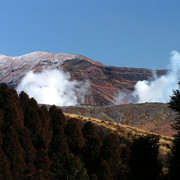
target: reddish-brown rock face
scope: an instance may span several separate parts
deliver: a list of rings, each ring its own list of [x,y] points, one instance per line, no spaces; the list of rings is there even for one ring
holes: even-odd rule
[[[149,80],[153,78],[152,70],[147,69],[127,68],[107,66],[100,64],[92,63],[83,58],[81,59],[75,58],[77,59],[73,59],[65,61],[62,66],[64,70],[70,72],[71,74],[72,79],[75,79],[81,81],[85,80],[89,80],[89,82],[91,86],[91,95],[85,99],[87,104],[96,105],[102,105],[113,104],[116,100],[118,91],[122,91],[127,93],[131,93],[134,91],[134,87],[138,80]],[[156,75],[160,76],[166,73],[166,71],[164,70],[158,70]]]
[[[29,54],[17,57],[11,57],[0,55],[0,82],[4,82],[8,84],[12,87],[16,87],[23,77],[28,71],[33,70],[36,72],[40,72],[44,69],[62,69],[67,72],[71,73],[71,79],[73,80],[84,81],[88,80],[90,84],[90,93],[85,98],[85,103],[92,105],[102,105],[113,104],[116,100],[117,94],[119,90],[124,92],[129,93],[133,92],[135,83],[140,80],[148,80],[153,77],[152,70],[147,69],[127,68],[118,67],[106,66],[98,62],[92,60],[83,56],[71,54],[54,54],[46,52],[34,52]],[[166,73],[166,70],[158,70],[156,75],[160,76]]]

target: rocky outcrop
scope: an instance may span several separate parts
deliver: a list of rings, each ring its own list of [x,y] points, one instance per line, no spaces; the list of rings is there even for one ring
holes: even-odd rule
[[[103,105],[112,104],[116,102],[117,94],[119,90],[124,92],[129,93],[133,92],[135,83],[140,80],[149,80],[153,78],[152,70],[148,69],[129,68],[106,66],[105,65],[80,55],[70,54],[56,54],[45,52],[35,52],[17,57],[11,57],[0,55],[0,82],[5,82],[11,87],[16,87],[26,73],[33,69],[35,72],[39,72],[45,69],[62,69],[67,72],[71,73],[71,79],[73,80],[84,81],[88,80],[90,84],[90,92],[85,101],[86,104],[95,105]],[[166,73],[166,70],[158,70],[156,75],[160,76]]]

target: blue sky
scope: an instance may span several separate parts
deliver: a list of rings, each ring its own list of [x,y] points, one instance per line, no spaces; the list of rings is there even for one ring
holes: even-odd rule
[[[36,51],[46,51],[54,53],[71,53],[80,54],[107,65],[122,67],[130,67],[162,69],[166,68],[169,61],[170,54],[172,50],[180,51],[180,0],[0,0],[0,54],[4,54],[10,56],[17,56]]]

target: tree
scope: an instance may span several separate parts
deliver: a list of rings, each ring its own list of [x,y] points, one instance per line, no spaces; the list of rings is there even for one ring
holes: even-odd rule
[[[21,146],[21,145],[18,140],[18,137],[16,131],[13,127],[10,127],[3,135],[3,144],[1,146],[4,153],[10,161],[10,169],[11,173],[15,180],[16,179],[22,179],[22,176],[26,167],[26,165],[25,161],[23,157],[24,151]]]
[[[33,147],[32,142],[30,138],[30,133],[29,129],[28,129],[24,127],[25,128],[19,129],[17,130],[18,136],[18,138],[19,142],[24,150],[23,156],[24,156],[25,161],[27,164],[32,163],[32,165],[35,161],[37,154],[37,152],[35,148]]]
[[[85,145],[83,149],[83,155],[86,166],[88,170],[88,174],[92,174],[95,173],[97,174],[99,168],[100,156],[102,144],[102,142],[98,134],[96,132],[93,123],[89,122],[87,122],[84,127],[83,130],[83,134],[86,139],[86,141]]]
[[[54,128],[56,126],[59,125],[63,126],[65,123],[65,117],[61,109],[59,109],[54,105],[52,106],[51,107],[49,111],[51,116],[51,123]]]
[[[52,163],[51,170],[53,177],[53,179],[58,180],[62,180],[60,179],[67,180],[89,180],[89,177],[85,168],[84,169],[84,164],[80,159],[80,158],[72,154],[70,155],[65,155],[59,156],[59,158],[57,160]]]
[[[64,131],[65,129],[65,135],[67,136],[67,140],[69,148],[72,152],[72,153],[76,155],[80,153],[84,145],[85,141],[85,139],[84,139],[80,124],[79,123],[77,119],[73,118],[72,118],[68,120],[67,125],[66,124]]]
[[[65,136],[63,127],[58,125],[56,128],[52,128],[54,129],[53,132],[52,140],[49,147],[49,155],[51,159],[54,159],[61,155],[66,154],[70,153],[69,152],[69,148],[68,145],[66,141],[66,136]]]
[[[35,165],[37,170],[41,169],[44,170],[48,171],[50,167],[51,161],[50,163],[50,159],[49,159],[47,151],[45,149],[41,148],[42,149],[39,149],[36,160],[35,161]]]
[[[107,160],[102,160],[101,165],[100,163],[99,174],[99,179],[108,180],[113,180],[113,175],[112,177],[111,170],[109,165],[110,164],[105,161]]]
[[[172,128],[176,130],[178,132],[174,135],[173,146],[171,150],[171,153],[169,155],[169,170],[168,175],[169,179],[180,179],[180,145],[180,90],[178,89],[173,91],[173,97],[172,95],[169,103],[169,107],[173,110],[177,112],[177,116],[174,121]],[[180,84],[179,85],[180,87]]]
[[[50,114],[46,106],[44,105],[42,106],[37,108],[37,110],[40,120],[42,129],[41,127],[41,129],[39,133],[39,136],[41,136],[41,139],[43,144],[43,148],[48,149],[49,145],[50,141],[51,143],[52,137],[52,128],[50,124],[51,120]]]
[[[159,148],[159,144],[158,142],[160,137],[152,134],[153,135],[139,136],[139,137],[134,139],[134,142],[131,149],[130,172],[130,179],[134,180],[135,179],[143,180],[145,179],[150,180],[154,180],[158,179],[161,171],[161,166],[158,160]]]
[[[8,127],[12,126],[16,128],[20,128],[24,125],[23,118],[23,113],[20,108],[20,103],[17,93],[14,89],[8,88],[9,87],[5,84],[2,84],[0,87],[0,121],[2,128],[2,130],[7,131],[5,130],[9,128]]]
[[[173,97],[172,95],[169,103],[169,106],[170,108],[178,113],[176,119],[175,117],[174,123],[172,127],[173,129],[177,130],[177,133],[180,133],[180,90],[174,90],[173,93]],[[180,87],[180,84],[179,85]]]
[[[0,151],[0,179],[12,180],[13,179],[11,173],[9,169],[10,169],[10,163],[8,162],[8,158],[7,157],[2,150],[1,148]]]
[[[109,165],[112,175],[114,179],[121,179],[121,176],[124,176],[121,174],[122,162],[120,156],[120,151],[118,143],[118,139],[116,135],[114,134],[108,134],[105,138],[103,143],[102,150],[102,156],[103,160],[107,160],[106,161]]]

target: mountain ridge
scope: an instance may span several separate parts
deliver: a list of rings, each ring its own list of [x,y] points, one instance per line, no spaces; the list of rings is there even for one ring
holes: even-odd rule
[[[90,85],[90,93],[85,100],[85,104],[96,105],[102,105],[115,104],[117,99],[118,93],[120,91],[128,93],[133,93],[135,84],[140,80],[152,80],[153,76],[152,70],[148,69],[140,68],[133,68],[121,67],[107,66],[101,63],[81,55],[72,54],[64,53],[51,53],[43,51],[34,52],[20,56],[10,57],[3,55],[0,56],[0,82],[6,83],[11,87],[17,87],[21,80],[28,72],[32,70],[36,73],[40,72],[43,70],[62,69],[66,72],[70,73],[71,77],[71,80],[85,81],[88,80]],[[164,75],[168,70],[157,70],[157,76]]]
[[[177,113],[173,111],[169,108],[168,104],[162,103],[141,103],[139,104],[125,104],[121,105],[101,106],[76,106],[60,107],[62,108],[64,113],[70,113],[78,115],[76,116],[81,116],[91,118],[97,118],[103,121],[109,122],[110,123],[114,123],[128,125],[133,127],[137,127],[151,132],[158,133],[162,134],[166,136],[173,136],[175,132],[175,131],[172,130],[172,125]]]

